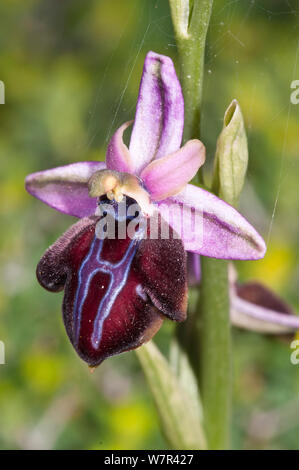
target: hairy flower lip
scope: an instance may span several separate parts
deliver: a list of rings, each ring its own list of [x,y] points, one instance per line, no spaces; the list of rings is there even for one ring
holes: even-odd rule
[[[66,329],[71,342],[79,356],[90,365],[97,366],[106,358],[137,347],[152,338],[167,317],[175,321],[182,321],[186,318],[187,300],[187,289],[185,259],[185,252],[181,241],[175,238],[152,240],[148,238],[130,238],[112,240],[107,238],[103,240],[96,237],[96,226],[101,218],[95,216],[81,219],[62,235],[44,254],[37,267],[37,277],[42,286],[52,292],[58,292],[64,289],[63,316]],[[145,231],[149,229],[151,223],[146,219]],[[166,223],[160,217],[160,224]]]

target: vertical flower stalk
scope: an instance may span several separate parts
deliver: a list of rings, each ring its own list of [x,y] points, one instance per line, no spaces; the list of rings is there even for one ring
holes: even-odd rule
[[[204,257],[202,261],[202,281],[198,311],[200,318],[194,318],[197,323],[200,319],[199,339],[200,343],[198,363],[199,367],[198,374],[203,402],[204,412],[204,420],[209,448],[216,449],[225,449],[229,447],[231,403],[231,340],[229,310],[229,291],[227,261],[212,259]],[[213,0],[170,0],[171,11],[181,66],[181,79],[185,103],[185,114],[184,139],[199,136],[204,70],[205,49],[206,37],[213,5]]]
[[[204,61],[206,37],[212,9],[213,0],[169,0],[173,24],[179,55],[181,71],[181,82],[183,91],[185,106],[184,140],[192,139],[199,136],[200,130],[200,119],[204,69]]]
[[[200,343],[199,354],[199,382],[203,402],[205,427],[208,443],[210,449],[228,449],[230,444],[231,396],[231,339],[228,270],[228,261],[202,257],[201,262],[202,276],[199,306],[200,323],[199,338]]]
[[[206,258],[202,257],[202,282],[200,302],[200,309],[202,325],[200,365],[200,378],[205,410],[206,430],[210,447],[216,449],[228,448],[230,439],[231,393],[231,356],[230,305],[227,261]],[[224,118],[224,125],[218,139],[214,164],[213,185],[214,191],[230,204],[236,206],[244,183],[248,160],[248,151],[246,133],[242,114],[238,102],[234,99],[226,111]]]

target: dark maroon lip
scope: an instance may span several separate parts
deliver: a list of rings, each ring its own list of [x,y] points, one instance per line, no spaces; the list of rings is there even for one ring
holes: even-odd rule
[[[160,238],[153,240],[149,237],[141,237],[137,231],[135,237],[98,239],[96,235],[96,226],[104,217],[83,218],[74,225],[50,247],[40,261],[37,270],[38,279],[43,287],[54,292],[64,289],[63,318],[67,333],[78,355],[91,366],[99,365],[105,358],[138,347],[153,336],[160,327],[164,317],[180,322],[186,318],[186,297],[187,293],[186,274],[186,257],[181,240],[173,237],[173,231],[169,228],[171,237],[167,240]],[[145,223],[143,230],[150,231],[151,221],[144,218]],[[159,221],[161,234],[161,224],[165,223],[160,216]],[[127,223],[132,221],[128,216]]]

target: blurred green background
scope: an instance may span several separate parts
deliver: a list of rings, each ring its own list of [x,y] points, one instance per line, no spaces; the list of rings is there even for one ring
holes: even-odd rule
[[[0,132],[1,178],[0,191],[1,229],[0,338],[6,345],[6,364],[0,366],[0,448],[85,449],[161,449],[168,448],[159,430],[153,403],[134,353],[129,353],[107,360],[93,375],[75,354],[65,334],[60,314],[62,294],[50,294],[40,287],[35,278],[35,267],[44,250],[73,222],[72,218],[55,212],[24,192],[24,177],[28,173],[76,161],[103,159],[110,134],[123,122],[133,118],[144,55],[150,49],[170,56],[178,63],[167,0],[63,0],[8,0],[0,4],[0,79],[6,84],[6,104],[0,107]],[[212,160],[225,109],[233,98],[239,99],[246,122],[250,152],[248,180],[242,199],[241,210],[268,241],[268,252],[264,260],[237,264],[241,279],[260,279],[279,293],[299,311],[299,190],[299,107],[290,103],[291,81],[299,78],[299,2],[294,0],[217,0],[215,4],[208,38],[204,97],[202,139],[207,147],[208,162]],[[251,333],[234,331],[234,448],[260,448],[299,449],[299,366],[291,365],[289,344]],[[156,339],[162,350],[166,350],[172,326],[166,322]]]

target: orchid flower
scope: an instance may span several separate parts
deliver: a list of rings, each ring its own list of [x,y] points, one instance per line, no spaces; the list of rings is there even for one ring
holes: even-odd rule
[[[259,259],[265,255],[265,243],[249,222],[232,207],[211,193],[189,183],[205,160],[205,146],[198,140],[190,140],[181,147],[184,119],[184,103],[180,85],[170,58],[149,51],[145,60],[134,122],[129,147],[123,142],[123,133],[132,124],[128,121],[116,131],[108,145],[105,163],[93,161],[76,163],[32,174],[26,178],[26,188],[28,192],[56,210],[80,219],[45,252],[37,267],[37,277],[42,286],[55,293],[64,289],[63,314],[66,331],[77,353],[92,367],[99,364],[107,357],[138,347],[154,335],[166,317],[179,322],[186,318],[187,292],[186,251],[212,257],[228,259]],[[140,209],[143,228],[142,237],[139,229],[130,236],[121,237],[119,231],[114,239],[98,237],[97,228],[105,215],[113,209],[112,218],[116,221],[124,220],[127,228],[132,219],[127,210],[135,201]],[[154,217],[158,220],[159,236],[152,240],[149,231]],[[161,234],[165,227],[169,229],[169,238],[163,238]]]
[[[230,316],[232,325],[239,328],[266,334],[283,334],[293,332],[299,329],[299,316],[294,313],[293,309],[289,305],[270,289],[259,282],[253,281],[242,283],[238,282],[236,270],[231,263],[229,269],[230,299]],[[193,253],[188,255],[188,282],[189,286],[193,286],[200,285],[201,275],[200,256]]]

